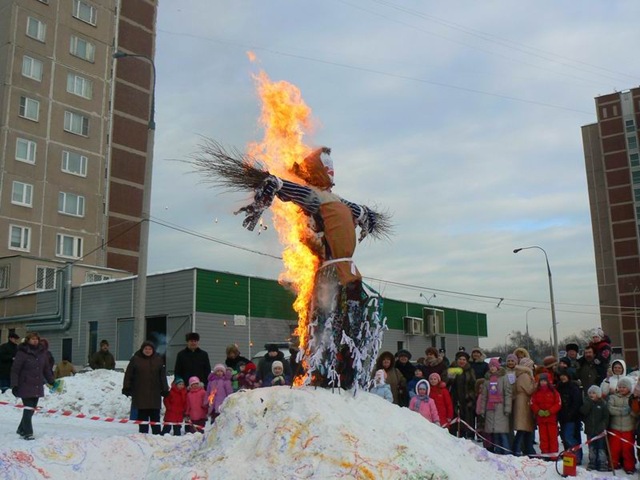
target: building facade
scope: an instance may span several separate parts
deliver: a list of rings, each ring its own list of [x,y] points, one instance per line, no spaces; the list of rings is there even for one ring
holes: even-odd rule
[[[1,0],[0,5],[0,181],[0,257],[19,255],[62,261],[69,261],[137,273],[143,193],[145,188],[145,168],[149,114],[153,84],[150,64],[138,58],[113,59],[113,53],[117,50],[154,59],[157,0]],[[33,268],[32,279],[36,281],[36,272]]]
[[[243,355],[249,358],[264,348],[265,342],[290,342],[297,324],[297,315],[292,307],[295,296],[275,280],[196,268],[191,268],[172,272],[149,275],[146,302],[146,337],[156,343],[159,352],[166,355],[167,368],[172,371],[177,352],[185,347],[185,334],[196,330],[201,336],[201,347],[208,352],[213,363],[224,361],[226,345],[237,344]],[[77,365],[84,365],[89,355],[97,350],[100,340],[107,339],[117,360],[127,360],[140,345],[133,345],[133,300],[137,283],[136,276],[64,288],[66,279],[79,267],[69,266],[60,274],[59,289],[42,292],[34,292],[10,298],[0,299],[0,303],[23,305],[21,314],[0,316],[0,341],[5,340],[10,330],[22,335],[29,330],[35,330],[45,337],[55,358],[68,357]],[[403,348],[409,349],[417,360],[430,345],[449,349],[451,359],[460,345],[469,349],[478,345],[479,337],[487,337],[487,316],[483,313],[429,306],[385,298],[382,303],[389,330],[385,332],[382,349],[396,352]],[[420,325],[426,310],[429,314],[436,309],[443,321],[437,333],[423,329],[407,329],[407,318]],[[34,306],[33,314],[24,314],[26,306]],[[4,310],[15,312],[19,309],[14,305]]]
[[[595,98],[598,123],[582,126],[582,132],[592,223],[600,307],[603,329],[611,337],[613,346],[621,349],[628,366],[640,366],[640,333],[638,315],[640,300],[640,154],[638,146],[640,118],[640,87]]]

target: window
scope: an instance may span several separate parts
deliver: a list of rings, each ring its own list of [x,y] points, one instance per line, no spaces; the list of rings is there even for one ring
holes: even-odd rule
[[[35,290],[48,290],[56,288],[56,269],[52,267],[40,266],[36,266],[36,281]]]
[[[24,118],[35,121],[38,121],[39,117],[39,112],[40,102],[29,97],[21,96],[20,99],[19,115]]]
[[[640,184],[640,171],[633,171],[632,174],[632,183],[635,185]]]
[[[612,111],[613,116],[617,116],[618,114],[618,112],[617,105],[613,105],[612,107],[613,113]]]
[[[13,250],[30,251],[30,233],[31,229],[28,227],[19,226],[15,225],[10,225],[10,231],[9,248]]]
[[[45,41],[46,31],[46,25],[41,21],[37,19],[32,17],[28,17],[27,22],[27,29],[26,34],[30,37],[43,42]]]
[[[88,283],[97,282],[111,279],[112,278],[110,275],[102,274],[95,272],[87,272],[85,277],[85,281]]]
[[[633,132],[635,131],[635,127],[634,120],[632,119],[628,120],[625,120],[626,131],[629,132]]]
[[[23,56],[22,71],[22,75],[28,78],[38,81],[42,81],[43,69],[43,62],[26,55]]]
[[[72,258],[78,258],[82,257],[82,238],[61,234],[57,234],[57,238],[56,255],[61,257]]]
[[[16,143],[16,152],[15,156],[16,160],[25,162],[33,164],[36,160],[36,156],[37,146],[36,142],[31,141],[23,138],[17,138]]]
[[[81,176],[86,177],[87,172],[87,168],[88,158],[84,156],[77,153],[67,151],[63,151],[62,162],[62,171],[68,173]]]
[[[12,188],[12,198],[11,203],[14,204],[28,207],[32,207],[33,185],[16,181],[13,181]]]
[[[6,290],[9,288],[10,272],[10,265],[5,265],[0,267],[0,290]]]
[[[67,359],[68,361],[72,361],[73,350],[72,345],[73,347],[73,342],[72,338],[63,338],[62,341],[62,354],[61,358],[64,359],[62,360]]]
[[[93,98],[92,97],[92,81],[74,73],[68,73],[67,80],[67,92],[71,93],[78,96],[89,99]]]
[[[86,136],[88,135],[89,119],[82,115],[73,112],[65,111],[64,120],[64,129],[65,131],[79,135]]]
[[[64,192],[60,192],[58,202],[58,212],[64,214],[75,216],[84,217],[84,204],[85,200],[83,196],[73,194]]]
[[[639,154],[637,153],[632,153],[631,155],[630,153],[630,158],[631,166],[634,167],[640,166],[640,161]]]
[[[78,19],[85,22],[95,26],[97,18],[97,9],[93,6],[81,0],[73,0],[73,16]]]
[[[72,35],[70,45],[70,53],[73,55],[83,59],[90,62],[94,62],[95,56],[95,46],[91,43],[85,40],[74,35]]]
[[[640,202],[640,188],[635,188],[634,191],[634,199],[636,202]]]
[[[639,148],[638,147],[637,138],[635,135],[632,135],[627,137],[628,143],[628,147],[630,150]]]
[[[607,108],[606,107],[602,107],[601,112],[601,117],[604,119],[606,119],[608,116]]]

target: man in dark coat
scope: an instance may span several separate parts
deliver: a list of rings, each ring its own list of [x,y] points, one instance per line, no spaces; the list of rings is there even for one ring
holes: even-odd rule
[[[24,406],[29,408],[23,409],[23,416],[17,430],[18,434],[26,440],[34,440],[33,434],[32,417],[39,398],[44,396],[44,390],[43,386],[45,382],[53,384],[54,380],[53,372],[49,365],[47,352],[45,348],[40,342],[39,334],[30,331],[25,337],[25,341],[18,346],[11,370],[11,385],[14,396],[21,398]]]
[[[137,412],[137,420],[159,422],[151,427],[152,433],[156,435],[160,434],[160,411],[162,403],[162,397],[166,397],[169,393],[169,388],[166,376],[166,371],[163,358],[156,353],[155,346],[151,341],[145,341],[137,352],[132,356],[125,372],[122,393],[132,398],[132,406]],[[149,433],[149,424],[139,424],[139,433]]]
[[[266,345],[267,352],[260,361],[257,370],[257,379],[260,383],[267,377],[272,374],[272,363],[277,360],[283,363],[285,377],[291,378],[291,367],[289,362],[285,360],[284,353],[280,351],[277,345],[273,344]]]
[[[177,356],[174,371],[175,376],[187,379],[193,376],[197,376],[204,385],[207,385],[208,380],[208,376],[211,372],[211,366],[208,354],[207,352],[199,348],[199,342],[200,338],[199,334],[195,332],[191,332],[186,335],[187,347],[179,352]]]
[[[448,382],[454,407],[455,415],[465,422],[474,429],[475,423],[476,391],[475,389],[476,379],[474,371],[471,367],[469,354],[463,351],[459,351],[456,355],[456,367],[450,368],[452,372]],[[473,439],[475,433],[462,423],[452,426],[452,433],[456,434],[455,429],[462,438]]]
[[[579,367],[577,373],[577,377],[584,397],[590,386],[595,385],[600,385],[604,379],[600,368],[596,361],[594,350],[592,346],[588,345],[584,350],[584,355],[578,361]]]
[[[480,379],[485,378],[485,375],[489,372],[489,367],[485,360],[486,357],[484,353],[479,347],[474,347],[471,352],[471,359],[470,363],[471,367],[474,371],[476,379]]]
[[[113,356],[109,350],[109,342],[104,338],[100,343],[100,349],[94,353],[91,357],[89,364],[93,370],[102,369],[115,370],[115,360]]]
[[[0,345],[0,392],[3,393],[11,387],[10,377],[11,373],[11,369],[17,349],[20,338],[18,335],[13,332],[9,334],[9,338],[7,343]]]

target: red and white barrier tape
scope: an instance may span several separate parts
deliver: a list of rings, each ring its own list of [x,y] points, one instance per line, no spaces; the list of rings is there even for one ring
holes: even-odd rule
[[[0,406],[8,406],[25,410],[33,410],[36,412],[72,418],[86,419],[94,421],[101,421],[109,423],[144,425],[151,425],[170,426],[181,425],[193,427],[199,429],[203,429],[206,427],[189,422],[160,422],[140,420],[132,420],[127,418],[103,417],[92,415],[88,415],[81,413],[74,413],[73,411],[65,410],[47,409],[40,407],[33,408],[20,404],[14,404],[4,401],[0,401]]]

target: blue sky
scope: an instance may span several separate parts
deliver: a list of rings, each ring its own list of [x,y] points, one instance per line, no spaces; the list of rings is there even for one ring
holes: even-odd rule
[[[390,297],[418,302],[436,292],[437,296],[430,303],[488,313],[490,338],[482,341],[484,347],[502,343],[511,330],[524,330],[527,309],[531,334],[548,339],[551,326],[546,268],[542,252],[533,249],[513,255],[513,248],[540,244],[547,252],[552,268],[559,337],[600,324],[589,207],[580,126],[595,122],[594,97],[639,85],[640,59],[636,53],[638,1],[601,2],[505,1],[430,2],[402,0],[329,0],[322,2],[184,0],[159,4],[156,62],[157,70],[156,137],[152,210],[153,218],[232,244],[278,256],[281,250],[272,229],[258,235],[245,231],[232,212],[247,201],[249,195],[224,193],[208,188],[180,161],[196,150],[202,135],[241,148],[263,136],[257,122],[260,105],[251,75],[261,68],[274,80],[286,80],[299,88],[319,127],[306,143],[332,147],[338,194],[353,201],[387,208],[393,215],[397,233],[387,242],[364,241],[355,254],[358,267],[374,286]],[[194,266],[276,279],[282,265],[278,261],[152,223],[149,272]],[[258,63],[249,63],[246,50],[256,52]]]

